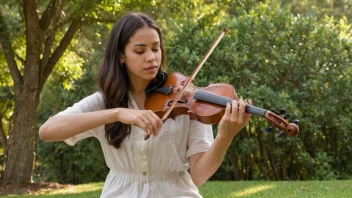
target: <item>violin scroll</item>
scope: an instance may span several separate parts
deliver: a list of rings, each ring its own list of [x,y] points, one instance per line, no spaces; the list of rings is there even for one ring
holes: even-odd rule
[[[280,110],[280,112],[278,112],[273,109],[271,110],[273,111],[267,111],[264,116],[264,117],[270,124],[276,128],[280,129],[281,131],[277,136],[277,137],[296,136],[297,136],[299,132],[299,128],[298,126],[299,120],[295,119],[292,123],[288,123],[286,119],[287,118],[289,117],[285,110]],[[271,132],[271,127],[264,129],[265,132]],[[283,116],[280,116],[280,114],[283,114]]]

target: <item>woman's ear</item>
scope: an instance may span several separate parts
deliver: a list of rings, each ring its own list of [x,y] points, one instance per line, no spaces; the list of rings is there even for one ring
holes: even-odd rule
[[[123,54],[121,54],[120,58],[120,62],[121,64],[125,63],[125,59]]]

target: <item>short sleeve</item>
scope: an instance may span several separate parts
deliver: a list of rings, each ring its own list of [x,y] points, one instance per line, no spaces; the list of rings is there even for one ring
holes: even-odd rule
[[[65,110],[57,114],[58,115],[68,115],[77,114],[96,111],[105,109],[103,95],[99,92],[97,92],[87,97],[76,103],[71,107],[69,107]],[[77,141],[93,136],[96,137],[98,132],[98,128],[96,128],[84,132],[64,140],[64,142],[71,146],[75,145]]]
[[[204,124],[198,121],[192,120],[190,123],[190,129],[188,139],[188,149],[186,154],[186,158],[190,158],[189,157],[198,153],[204,152],[208,151],[208,150],[213,143],[214,141],[212,126]]]

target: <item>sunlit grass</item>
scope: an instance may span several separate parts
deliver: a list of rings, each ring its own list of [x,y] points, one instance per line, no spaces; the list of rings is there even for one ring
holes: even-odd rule
[[[243,190],[238,192],[234,192],[230,194],[230,197],[238,197],[249,196],[260,192],[274,187],[274,185],[260,185],[262,186],[257,186],[249,188]]]
[[[102,182],[98,183],[93,183],[78,185],[73,185],[63,189],[59,189],[49,192],[43,192],[43,194],[53,195],[66,194],[72,194],[84,192],[94,192],[98,191],[99,192],[102,190],[103,184]]]
[[[209,181],[200,187],[199,189],[204,198],[242,198],[246,197],[265,198],[277,198],[286,197],[291,198],[295,197],[322,198],[333,198],[337,197],[342,198],[348,198],[352,197],[352,180],[338,180],[334,181],[280,181],[276,182],[258,181],[243,181],[233,182]],[[10,195],[9,197],[17,198],[24,197],[71,198],[82,198],[99,197],[103,186],[102,182],[97,183],[93,183],[78,185],[71,185],[63,189],[47,190],[43,190],[39,192],[39,195]]]
[[[275,182],[271,181],[249,181],[227,182],[223,182],[219,181],[215,182],[208,182],[199,188],[202,195],[206,198],[237,198],[241,197],[266,198],[283,198],[281,197],[290,198],[298,197],[327,198],[333,198],[337,197],[342,198],[348,198],[352,197],[352,180],[335,180],[333,181],[279,181]]]

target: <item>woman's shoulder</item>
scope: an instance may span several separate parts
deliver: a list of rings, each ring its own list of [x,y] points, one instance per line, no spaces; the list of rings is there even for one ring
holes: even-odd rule
[[[94,110],[95,109],[104,109],[105,107],[105,101],[103,93],[100,91],[96,91],[96,92],[82,99],[79,103],[91,106],[95,106]]]
[[[105,102],[105,98],[102,92],[100,91],[97,91],[91,95],[93,96],[97,99],[95,100],[99,100],[100,103],[105,103],[104,100]]]

